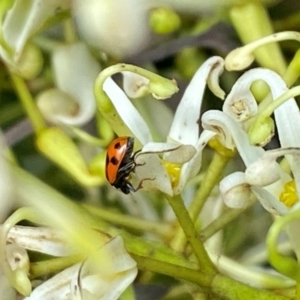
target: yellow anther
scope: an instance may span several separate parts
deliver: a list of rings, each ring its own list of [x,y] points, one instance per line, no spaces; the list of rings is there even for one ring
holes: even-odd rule
[[[229,158],[234,156],[236,152],[236,149],[230,149],[223,146],[217,138],[213,138],[209,141],[208,145],[215,150],[221,155]]]
[[[178,185],[179,181],[180,174],[181,170],[181,165],[172,163],[165,161],[163,161],[163,164],[166,170],[167,171],[170,178],[172,187],[174,187]]]
[[[298,200],[297,192],[295,182],[294,180],[288,182],[284,185],[284,189],[279,198],[279,200],[283,203],[288,207],[292,207]]]

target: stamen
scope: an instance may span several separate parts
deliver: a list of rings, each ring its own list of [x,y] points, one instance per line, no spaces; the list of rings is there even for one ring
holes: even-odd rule
[[[288,182],[284,185],[284,189],[279,198],[279,200],[283,203],[288,207],[292,207],[297,201],[298,203],[298,198],[296,188],[295,181],[293,180]]]
[[[178,185],[179,181],[180,174],[181,170],[181,165],[168,162],[164,160],[163,163],[164,166],[166,170],[167,171],[170,178],[172,187],[174,187]]]

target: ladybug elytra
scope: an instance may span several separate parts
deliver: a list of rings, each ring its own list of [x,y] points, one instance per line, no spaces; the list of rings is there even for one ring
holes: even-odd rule
[[[120,137],[112,141],[108,148],[107,152],[106,161],[106,177],[110,184],[121,191],[126,194],[137,191],[128,180],[129,174],[135,169],[136,165],[134,158],[139,151],[133,153],[134,138],[130,137]]]

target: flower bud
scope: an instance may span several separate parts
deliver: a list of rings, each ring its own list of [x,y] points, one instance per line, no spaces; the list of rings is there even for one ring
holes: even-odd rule
[[[274,120],[270,117],[266,117],[263,121],[259,120],[253,123],[250,127],[248,132],[250,143],[250,144],[258,146],[263,146],[267,144],[271,139],[274,135],[275,129]]]
[[[150,25],[153,31],[158,34],[169,34],[177,30],[180,26],[181,25],[181,21],[179,16],[176,12],[169,8],[165,7],[159,7],[152,10],[150,16]]]
[[[54,124],[58,124],[65,119],[71,118],[78,113],[79,107],[77,101],[70,95],[58,89],[53,88],[43,92],[37,96],[37,105],[44,118],[48,121]]]
[[[20,57],[15,63],[11,65],[11,70],[17,74],[21,77],[28,80],[31,79],[35,78],[40,72],[42,68],[43,64],[43,57],[40,49],[36,46],[32,44],[27,44],[24,48],[24,49]]]

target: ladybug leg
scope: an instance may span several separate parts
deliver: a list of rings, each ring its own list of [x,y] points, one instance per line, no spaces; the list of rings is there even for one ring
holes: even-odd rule
[[[119,168],[118,172],[121,173],[130,173],[133,169],[134,171],[134,169],[136,165],[134,162],[132,162],[125,164],[125,165],[120,168]]]
[[[135,160],[135,158],[137,154],[141,152],[141,150],[139,150],[135,152],[132,157],[133,159],[134,162]],[[143,166],[147,163],[143,162],[145,163],[141,163],[139,164],[135,163],[135,167]]]
[[[144,163],[136,164],[135,163],[135,167],[143,166],[147,163],[145,161]]]
[[[149,180],[155,180],[155,178],[145,178],[141,180],[138,185],[135,189],[135,191],[137,191],[142,188],[143,188],[143,182]]]

